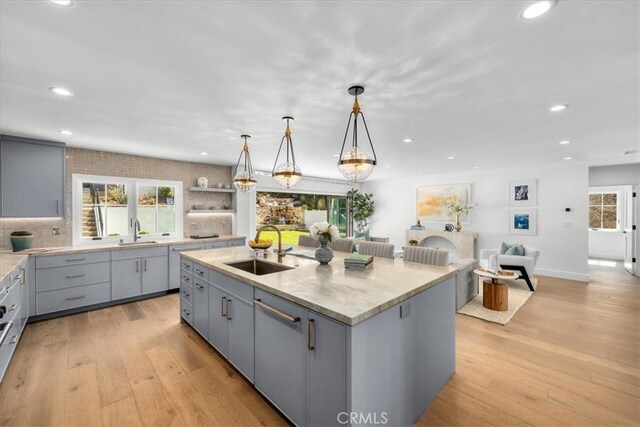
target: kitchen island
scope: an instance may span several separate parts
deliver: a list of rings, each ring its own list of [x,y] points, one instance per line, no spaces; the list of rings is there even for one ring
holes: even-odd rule
[[[387,424],[397,426],[412,425],[427,407],[455,371],[455,268],[430,266],[376,258],[372,267],[365,270],[344,269],[343,254],[337,252],[329,265],[323,266],[312,260],[288,255],[278,264],[274,254],[268,254],[266,259],[251,260],[252,252],[248,247],[195,251],[182,254],[181,314],[183,320],[189,323],[266,397],[296,425],[306,426]]]

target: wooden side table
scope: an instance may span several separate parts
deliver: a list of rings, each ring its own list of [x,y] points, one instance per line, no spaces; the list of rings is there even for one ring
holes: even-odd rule
[[[501,275],[481,269],[477,269],[473,272],[479,276],[490,280],[483,280],[483,306],[488,309],[498,311],[508,311],[508,285],[505,283],[497,281],[500,279],[513,280],[518,278],[517,272],[513,272],[512,276]]]

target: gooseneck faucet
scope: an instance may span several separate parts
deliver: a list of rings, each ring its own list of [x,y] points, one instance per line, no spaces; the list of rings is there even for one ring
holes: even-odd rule
[[[277,251],[278,259],[278,263],[282,263],[285,253],[282,248],[282,238],[280,230],[276,227],[272,225],[265,225],[263,226],[262,226],[258,229],[254,240],[258,243],[261,232],[266,229],[271,229],[275,230],[278,236],[278,253]]]
[[[140,223],[138,219],[136,219],[134,223],[134,243],[141,237],[138,233],[140,232]]]

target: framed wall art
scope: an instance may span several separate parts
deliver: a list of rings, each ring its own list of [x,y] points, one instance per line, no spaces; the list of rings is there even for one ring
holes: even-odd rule
[[[452,184],[450,185],[438,185],[417,187],[416,192],[416,215],[419,220],[423,222],[438,222],[445,223],[455,221],[455,215],[450,215],[446,203],[446,199],[453,196],[457,199],[458,203],[464,205],[471,205],[471,184]],[[462,219],[462,223],[469,223],[468,215]]]
[[[515,180],[509,182],[509,206],[537,206],[537,184],[536,179],[525,179],[523,180]]]
[[[536,235],[537,231],[536,227],[537,221],[537,210],[529,208],[513,208],[509,210],[509,234],[528,235]]]

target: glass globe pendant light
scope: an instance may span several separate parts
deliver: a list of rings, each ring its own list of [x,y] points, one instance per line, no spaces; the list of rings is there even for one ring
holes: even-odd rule
[[[352,182],[357,182],[362,181],[369,177],[377,163],[377,158],[372,143],[364,116],[360,108],[358,101],[358,96],[364,92],[364,87],[360,86],[353,86],[348,89],[348,93],[355,97],[353,108],[348,121],[338,163],[338,167],[340,171],[346,179]],[[371,153],[364,149],[358,145],[358,123],[360,117],[371,149]],[[352,119],[353,119],[352,138],[350,147],[345,147]]]
[[[288,189],[294,187],[300,180],[302,176],[300,168],[296,165],[295,156],[292,143],[291,132],[289,124],[289,120],[294,120],[294,118],[289,116],[281,118],[287,122],[285,133],[281,141],[272,172],[272,175],[281,187]],[[286,144],[286,160],[278,165],[278,160],[284,144]]]
[[[240,135],[244,140],[244,144],[238,161],[235,168],[233,181],[235,188],[243,192],[250,192],[254,190],[256,186],[256,181],[251,162],[247,140],[251,136],[247,135]],[[239,170],[242,161],[243,163],[243,169]]]

